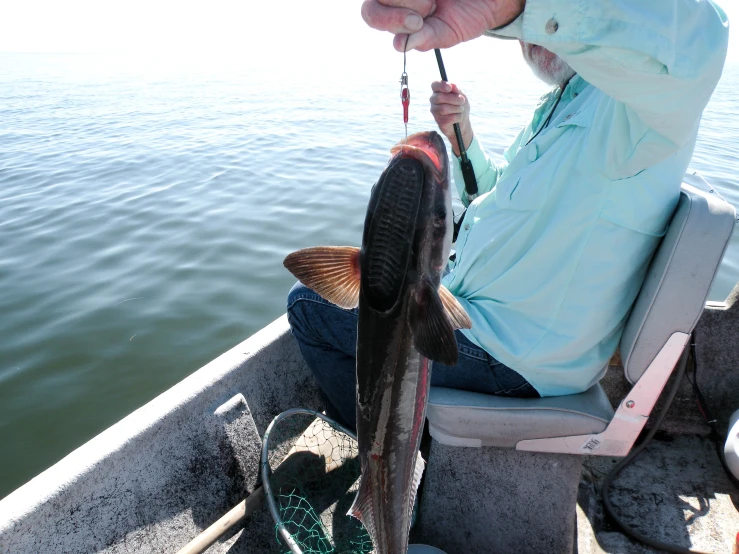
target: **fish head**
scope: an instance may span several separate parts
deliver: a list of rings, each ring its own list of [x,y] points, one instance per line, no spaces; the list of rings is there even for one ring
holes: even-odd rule
[[[432,130],[411,135],[391,149],[392,157],[372,190],[365,221],[361,254],[361,280],[362,292],[368,306],[381,313],[390,311],[399,304],[407,285],[419,280],[420,276],[430,271],[438,279],[451,246],[452,230],[451,199],[449,187],[449,164],[444,143],[440,135]]]
[[[440,135],[432,130],[414,134],[394,147],[391,151],[397,155],[416,160],[424,169],[424,187],[415,231],[414,248],[416,255],[415,267],[418,279],[429,278],[433,284],[438,285],[442,273],[447,264],[453,238],[453,216],[451,200],[450,171],[446,147]]]

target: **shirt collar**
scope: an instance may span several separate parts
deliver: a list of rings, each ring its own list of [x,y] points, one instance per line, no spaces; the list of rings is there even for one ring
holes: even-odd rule
[[[561,100],[568,102],[578,96],[589,84],[578,74],[575,74],[570,80],[563,91]],[[545,109],[559,98],[560,94],[559,87],[554,86],[549,92],[540,97],[536,109],[544,108]]]
[[[588,84],[579,74],[575,74],[571,79],[563,92],[564,97],[570,100],[574,98],[582,92]]]

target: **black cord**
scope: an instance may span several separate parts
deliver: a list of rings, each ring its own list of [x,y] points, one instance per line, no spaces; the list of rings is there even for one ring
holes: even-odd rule
[[[692,554],[701,552],[661,542],[640,533],[627,525],[616,515],[608,495],[609,490],[613,482],[622,469],[634,460],[648,445],[658,430],[668,411],[677,393],[686,371],[688,350],[687,347],[679,362],[674,381],[665,398],[665,403],[650,430],[640,445],[631,451],[631,453],[618,463],[605,478],[602,485],[601,496],[605,512],[621,530],[627,536],[653,548],[671,553],[682,554]]]
[[[739,480],[733,474],[728,466],[725,457],[724,447],[727,437],[718,432],[718,421],[714,418],[702,393],[698,385],[697,376],[697,359],[695,351],[695,343],[694,336],[691,335],[690,349],[693,361],[693,371],[692,380],[688,374],[688,380],[691,384],[695,395],[699,410],[710,428],[709,438],[714,444],[718,458],[728,478],[735,487],[739,489]]]
[[[535,134],[527,141],[526,145],[532,142],[541,132],[544,129],[548,126],[559,103],[562,97],[566,85],[562,87],[561,86],[559,94],[555,103],[543,125],[539,127]]]

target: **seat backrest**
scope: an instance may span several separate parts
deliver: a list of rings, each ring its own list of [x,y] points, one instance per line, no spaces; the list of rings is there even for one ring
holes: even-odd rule
[[[620,343],[620,349],[626,377],[632,384],[638,380],[674,332],[691,333],[702,313],[712,283],[732,234],[736,218],[735,209],[697,175],[687,175],[682,186],[679,202],[667,232],[654,254],[644,282],[627,321]]]

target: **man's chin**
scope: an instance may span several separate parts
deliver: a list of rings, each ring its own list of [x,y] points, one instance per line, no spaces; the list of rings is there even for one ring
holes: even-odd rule
[[[538,71],[537,67],[532,66],[535,75],[541,80],[549,85],[563,87],[567,84],[576,73],[575,71],[567,65],[554,71]]]
[[[541,46],[528,43],[523,43],[522,48],[525,60],[537,77],[546,83],[552,85],[563,86],[575,75],[575,71],[563,60],[555,54]]]

